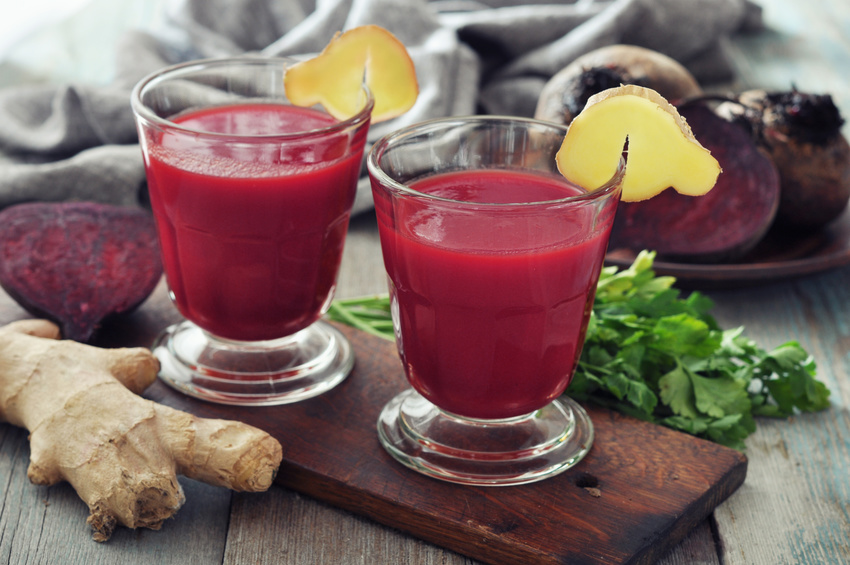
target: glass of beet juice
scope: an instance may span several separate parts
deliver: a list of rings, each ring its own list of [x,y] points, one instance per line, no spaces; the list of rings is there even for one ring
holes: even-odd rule
[[[583,408],[563,394],[573,375],[581,351],[619,197],[623,164],[608,184],[590,192],[570,183],[557,170],[555,157],[567,128],[528,119],[483,116],[432,120],[387,135],[373,147],[367,159],[388,280],[397,346],[411,388],[389,401],[378,419],[380,442],[400,462],[427,475],[454,482],[478,485],[522,484],[552,476],[578,463],[591,448],[594,427]]]
[[[362,109],[352,118],[339,122],[321,109],[291,106],[285,96],[283,77],[292,60],[252,57],[196,61],[167,68],[143,79],[133,90],[132,100],[170,296],[185,320],[163,331],[152,347],[162,364],[161,379],[189,395],[220,403],[243,405],[272,405],[292,402],[318,395],[342,381],[353,367],[353,352],[343,335],[319,318],[331,303],[373,107],[372,97],[364,88]]]

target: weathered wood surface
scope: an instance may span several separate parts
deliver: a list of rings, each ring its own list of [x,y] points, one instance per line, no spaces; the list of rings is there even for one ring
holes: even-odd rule
[[[577,564],[654,563],[685,536],[743,483],[748,460],[740,452],[590,405],[587,409],[596,429],[593,449],[579,465],[549,480],[504,489],[471,487],[437,481],[406,469],[391,458],[377,442],[376,421],[385,403],[408,387],[393,343],[341,325],[358,357],[352,374],[342,384],[318,397],[287,406],[250,409],[218,405],[189,398],[158,382],[144,394],[153,400],[204,417],[237,419],[270,432],[284,447],[278,483],[296,491],[364,516],[440,545],[493,564],[534,563],[555,565],[567,561]],[[171,308],[164,295],[151,299]],[[600,496],[594,496],[583,487],[598,487]]]
[[[734,497],[715,512],[714,519],[722,562],[731,565],[850,563],[850,355],[850,269],[844,268],[820,275],[753,289],[710,293],[717,305],[715,314],[723,326],[745,325],[748,335],[767,348],[789,340],[798,340],[819,363],[819,376],[832,390],[832,407],[828,411],[793,418],[791,422],[760,420],[757,432],[747,442],[750,461],[747,481]],[[792,0],[761,0],[768,28],[767,32],[737,39],[728,49],[737,66],[738,79],[732,89],[761,88],[787,90],[793,85],[803,91],[831,94],[845,118],[850,117],[850,4],[845,0],[821,0],[803,3]],[[844,134],[850,133],[850,123],[845,123]]]
[[[704,564],[756,565],[850,563],[850,330],[850,267],[822,274],[754,288],[708,292],[716,303],[715,315],[724,326],[745,325],[747,334],[767,348],[795,338],[817,358],[820,376],[832,390],[832,407],[825,412],[781,421],[759,420],[759,429],[748,441],[749,470],[745,484],[660,562],[665,565]],[[286,563],[472,565],[474,561],[379,524],[277,486],[263,494],[237,494],[184,479],[188,501],[178,515],[158,532],[119,530],[107,545],[91,542],[85,521],[87,510],[69,486],[35,487],[25,478],[29,452],[24,431],[0,424],[0,563],[67,564],[205,564]],[[845,0],[761,0],[769,29],[762,34],[737,38],[727,46],[739,70],[739,78],[729,89],[760,87],[786,89],[793,83],[803,90],[831,93],[846,117],[850,115],[850,4]],[[353,225],[340,281],[341,297],[381,292],[386,288],[372,218],[367,215]],[[174,314],[151,313],[143,307],[126,322],[151,333],[168,323]],[[0,324],[27,315],[0,293]]]
[[[794,423],[763,421],[749,443],[750,469],[746,483],[705,522],[660,562],[665,563],[719,563],[717,547],[721,548],[724,563],[819,563],[848,557],[847,532],[848,463],[847,361],[848,268],[806,279],[762,288],[710,294],[717,300],[716,313],[724,325],[746,324],[749,335],[768,346],[798,338],[821,362],[821,375],[834,391],[836,406],[826,413],[796,418]],[[0,522],[0,558],[12,563],[218,563],[300,563],[473,563],[465,558],[341,510],[276,486],[264,494],[236,494],[184,479],[188,500],[186,506],[160,532],[119,530],[107,545],[89,542],[85,508],[66,484],[50,488],[30,486],[25,475],[28,451],[24,432],[5,425],[0,426],[0,476],[4,484]],[[176,314],[148,306],[123,323],[142,336],[169,322]],[[354,227],[352,250],[374,248],[376,235],[364,219]],[[27,316],[4,295],[0,299],[0,322]],[[349,283],[353,289],[368,282],[363,278]],[[161,304],[165,290],[159,288],[156,299]],[[712,526],[722,543],[715,544]]]

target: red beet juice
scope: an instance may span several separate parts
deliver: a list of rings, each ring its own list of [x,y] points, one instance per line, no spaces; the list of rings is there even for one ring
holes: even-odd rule
[[[354,135],[333,129],[317,132],[336,123],[333,118],[315,110],[277,104],[252,104],[215,107],[171,118],[178,126],[218,134],[201,136],[175,128],[147,135],[148,156],[146,166],[150,197],[155,213],[167,280],[176,306],[185,317],[220,338],[247,341],[269,340],[287,336],[314,323],[331,298],[341,257],[368,128],[360,128]]]
[[[459,202],[410,197],[393,201],[376,193],[376,206],[384,257],[397,319],[398,347],[410,383],[422,395],[442,410],[469,418],[496,419],[520,416],[541,408],[563,393],[570,381],[582,347],[615,208],[541,203],[577,195],[583,192],[560,177],[506,170],[475,170],[439,174],[408,184],[413,190]],[[537,202],[526,207],[500,204]]]

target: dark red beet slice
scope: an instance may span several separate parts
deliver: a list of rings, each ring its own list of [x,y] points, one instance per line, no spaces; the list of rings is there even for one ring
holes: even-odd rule
[[[659,259],[707,263],[736,260],[756,245],[771,225],[776,214],[780,196],[778,172],[772,161],[759,150],[746,130],[717,116],[711,109],[701,105],[690,105],[679,109],[698,139],[715,157],[723,170],[715,187],[705,195],[697,197],[683,196],[670,189],[646,201],[620,204],[612,232],[610,250],[626,248],[635,251],[646,249],[657,251]]]
[[[13,206],[0,212],[0,285],[23,307],[34,315],[51,319],[61,326],[64,339],[88,342],[105,317],[130,312],[148,297],[161,277],[162,269],[152,216],[143,210],[92,203],[69,203],[30,203]]]

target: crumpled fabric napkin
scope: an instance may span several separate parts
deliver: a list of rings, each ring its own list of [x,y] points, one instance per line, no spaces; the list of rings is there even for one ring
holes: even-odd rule
[[[681,61],[704,83],[731,78],[732,70],[723,53],[724,42],[737,31],[760,27],[760,8],[749,0],[552,0],[545,4],[500,0],[177,0],[170,14],[169,25],[152,33],[130,32],[116,49],[116,80],[106,88],[77,84],[11,87],[0,90],[0,208],[27,201],[89,200],[122,205],[146,205],[145,176],[128,97],[134,84],[149,73],[167,65],[188,60],[245,53],[308,57],[320,52],[336,32],[365,24],[378,24],[393,32],[407,47],[416,66],[421,93],[413,110],[398,118],[371,127],[370,141],[400,127],[434,117],[483,113],[531,116],[545,81],[579,55],[608,44],[627,43],[652,48]],[[354,212],[370,209],[372,202],[365,177],[359,187]]]

